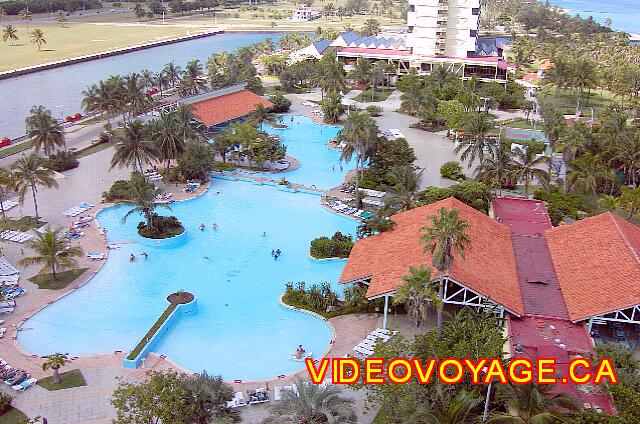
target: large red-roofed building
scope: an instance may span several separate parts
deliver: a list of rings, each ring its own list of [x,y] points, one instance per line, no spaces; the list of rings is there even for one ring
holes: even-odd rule
[[[239,84],[180,100],[179,103],[191,105],[193,114],[197,120],[209,128],[215,128],[228,123],[245,117],[255,111],[257,105],[261,105],[267,108],[272,106],[271,102],[246,89],[244,84]]]

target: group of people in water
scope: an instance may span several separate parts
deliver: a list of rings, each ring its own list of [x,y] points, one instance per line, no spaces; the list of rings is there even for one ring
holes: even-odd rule
[[[277,249],[272,249],[272,250],[271,254],[274,259],[275,260],[279,259],[278,258],[282,253],[282,252],[279,248]]]
[[[136,257],[134,253],[131,253],[129,257],[129,261],[132,262],[136,260]],[[144,251],[139,254],[143,257],[144,257],[145,260],[147,260],[149,256],[145,251]]]
[[[200,230],[203,231],[206,229],[206,225],[203,223],[201,223],[199,227]],[[215,230],[217,230],[219,228],[218,224],[214,222],[212,225],[212,229]]]

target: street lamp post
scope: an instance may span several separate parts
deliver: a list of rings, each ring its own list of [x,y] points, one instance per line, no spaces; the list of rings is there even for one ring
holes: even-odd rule
[[[492,380],[490,380],[487,391],[484,408],[482,421],[484,422],[487,420],[488,416],[489,408],[490,396],[492,385]],[[489,369],[485,367],[481,370],[485,373],[485,375],[488,370]]]

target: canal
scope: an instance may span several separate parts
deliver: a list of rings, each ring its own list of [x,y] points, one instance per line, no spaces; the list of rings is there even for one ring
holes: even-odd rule
[[[125,74],[146,69],[155,72],[160,71],[168,62],[173,61],[182,67],[190,60],[197,59],[204,63],[211,54],[221,51],[232,51],[239,47],[254,44],[270,37],[276,41],[282,34],[264,33],[225,33],[123,54],[48,70],[41,71],[5,80],[0,80],[0,138],[6,136],[13,138],[23,135],[25,131],[25,119],[33,105],[42,105],[51,110],[54,117],[59,118],[81,112],[82,91],[88,86],[113,74]]]

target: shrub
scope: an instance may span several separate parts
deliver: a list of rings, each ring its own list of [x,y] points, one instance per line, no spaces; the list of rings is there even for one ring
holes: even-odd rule
[[[490,202],[492,195],[491,189],[484,183],[471,180],[467,180],[455,185],[447,188],[429,187],[421,193],[419,197],[422,205],[429,204],[449,197],[453,197],[474,208],[488,214]]]
[[[464,180],[465,178],[464,174],[461,171],[461,166],[460,162],[454,161],[448,161],[441,166],[440,171],[441,177],[456,180]]]
[[[340,301],[336,292],[331,289],[331,284],[324,282],[319,284],[314,284],[307,288],[304,281],[300,281],[296,283],[290,282],[285,284],[286,289],[282,299],[285,304],[315,312],[323,316],[328,319],[337,316],[351,313],[368,312],[372,312],[381,307],[383,301],[380,299],[373,301],[366,300],[366,287],[356,286],[356,285],[345,288],[344,293],[344,302]]]
[[[215,171],[231,171],[235,169],[235,167],[232,163],[216,161],[214,168]]]
[[[325,236],[317,238],[311,241],[310,253],[314,258],[318,259],[339,257],[340,258],[344,258],[348,257],[353,246],[352,236],[344,235],[337,231],[331,238]]]
[[[206,181],[209,173],[214,167],[215,159],[215,154],[212,148],[208,143],[200,142],[187,143],[183,156],[178,161],[178,165],[177,167],[182,177],[187,180],[196,180]]]
[[[11,407],[11,403],[13,399],[13,398],[10,394],[0,393],[0,415],[1,415],[8,411]]]
[[[271,95],[269,99],[273,105],[270,109],[274,113],[283,113],[289,111],[291,105],[291,101],[279,93],[275,95]]]
[[[145,222],[139,222],[138,227],[138,233],[143,237],[155,239],[160,239],[172,237],[184,233],[184,228],[181,223],[175,216],[163,216],[153,213],[153,226],[147,226]]]
[[[370,105],[366,107],[367,114],[368,113],[372,116],[380,116],[382,112],[382,108],[378,106],[374,105]]]
[[[554,191],[548,192],[542,189],[535,190],[533,195],[535,199],[541,200],[547,202],[547,210],[553,225],[558,226],[563,219],[567,217],[575,219],[579,218],[578,211],[582,210],[585,206],[585,196],[577,193],[562,193],[556,190]]]
[[[125,200],[130,200],[130,194],[131,188],[130,184],[128,180],[118,180],[113,183],[110,189],[102,194],[105,201],[111,202]]]
[[[71,152],[59,151],[59,152],[52,154],[49,158],[45,160],[45,167],[57,172],[62,172],[67,170],[76,168],[79,166],[79,162],[76,158],[75,153]]]

